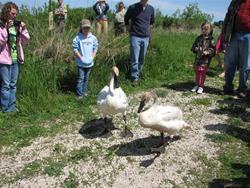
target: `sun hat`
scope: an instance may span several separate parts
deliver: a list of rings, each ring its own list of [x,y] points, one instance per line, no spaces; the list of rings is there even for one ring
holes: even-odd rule
[[[80,27],[82,28],[91,27],[91,23],[90,20],[86,19],[82,19],[80,23]]]

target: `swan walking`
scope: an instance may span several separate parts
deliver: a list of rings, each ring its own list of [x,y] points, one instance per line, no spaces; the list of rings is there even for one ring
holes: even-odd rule
[[[107,125],[107,116],[112,116],[116,114],[123,114],[123,121],[125,122],[125,126],[124,130],[121,135],[124,137],[132,137],[133,133],[128,129],[127,125],[126,114],[126,110],[128,106],[128,102],[126,94],[124,92],[120,86],[119,88],[118,78],[119,74],[119,70],[116,66],[112,66],[112,76],[109,85],[106,85],[100,92],[97,98],[97,105],[104,117],[104,129],[105,127],[104,133],[110,133],[110,132]]]
[[[165,148],[164,132],[168,133],[169,134],[171,138],[184,128],[190,128],[190,124],[189,126],[183,119],[183,115],[182,111],[178,107],[172,106],[167,106],[159,105],[157,101],[158,97],[157,96],[154,92],[146,92],[142,95],[140,105],[138,109],[139,117],[139,124],[143,127],[148,128],[159,131],[161,133],[161,137],[160,146],[156,148],[151,148],[151,151],[160,152],[164,152]],[[145,105],[151,101],[151,99],[153,99],[153,103],[151,107],[143,112]]]

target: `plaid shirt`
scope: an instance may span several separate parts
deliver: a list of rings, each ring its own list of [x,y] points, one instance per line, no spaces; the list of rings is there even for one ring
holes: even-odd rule
[[[232,0],[228,8],[228,10],[225,17],[222,28],[222,32],[221,48],[224,49],[225,49],[229,42],[230,42],[231,38],[234,28],[235,17],[238,10],[242,2],[243,4],[244,0]]]

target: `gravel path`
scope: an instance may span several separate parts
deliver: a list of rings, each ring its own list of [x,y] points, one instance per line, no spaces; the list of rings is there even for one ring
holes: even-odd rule
[[[207,135],[214,134],[220,134],[220,131],[208,129],[207,127],[225,123],[228,117],[224,114],[213,113],[214,110],[218,109],[218,95],[211,93],[207,93],[200,95],[192,94],[187,91],[184,92],[179,89],[171,89],[171,87],[165,87],[157,89],[161,92],[166,93],[166,97],[159,97],[159,102],[163,104],[179,106],[183,111],[185,121],[193,127],[181,133],[181,139],[171,142],[166,148],[165,153],[159,155],[150,153],[148,148],[154,145],[159,141],[159,132],[143,128],[138,125],[136,112],[139,104],[139,97],[141,93],[129,96],[130,106],[128,110],[128,124],[134,133],[134,137],[126,139],[120,137],[121,130],[117,129],[112,131],[113,135],[107,138],[101,137],[95,137],[89,138],[79,133],[79,131],[86,122],[74,122],[75,130],[56,134],[58,135],[51,137],[41,137],[34,140],[30,146],[22,148],[19,152],[14,155],[2,155],[0,162],[0,186],[5,187],[44,187],[48,188],[53,187],[59,187],[72,176],[69,174],[74,174],[74,179],[78,187],[106,187],[123,188],[132,187],[139,188],[168,187],[190,187],[191,183],[197,180],[196,174],[202,174],[206,166],[202,161],[200,157],[216,162],[218,147],[207,139]],[[78,162],[66,161],[61,173],[56,176],[52,176],[42,173],[32,176],[23,178],[13,179],[26,166],[34,161],[43,161],[49,158],[59,159],[63,156],[70,156],[75,151],[79,151],[82,147],[90,148],[91,155],[84,160],[78,160]],[[215,79],[218,82],[218,78],[208,78],[209,80],[207,85],[212,88],[216,87],[220,88],[222,84],[221,81],[214,86]],[[116,116],[113,120],[114,125],[122,130],[123,124],[121,116]],[[207,99],[210,105],[200,105],[193,102],[200,99]],[[1,154],[15,150],[11,147],[6,147],[1,150]],[[59,154],[54,152],[57,145],[63,148],[63,152]],[[95,106],[91,106],[92,110],[97,112]]]

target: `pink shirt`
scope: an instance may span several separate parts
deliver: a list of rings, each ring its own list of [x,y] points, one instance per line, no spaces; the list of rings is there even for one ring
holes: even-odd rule
[[[8,43],[8,33],[6,28],[2,26],[0,26],[0,64],[12,64],[12,60]],[[18,38],[17,39],[18,60],[19,63],[23,64],[24,62],[24,54],[23,50],[22,45],[27,43],[30,38],[29,34],[26,28],[24,28],[20,26],[19,31],[20,34]]]

